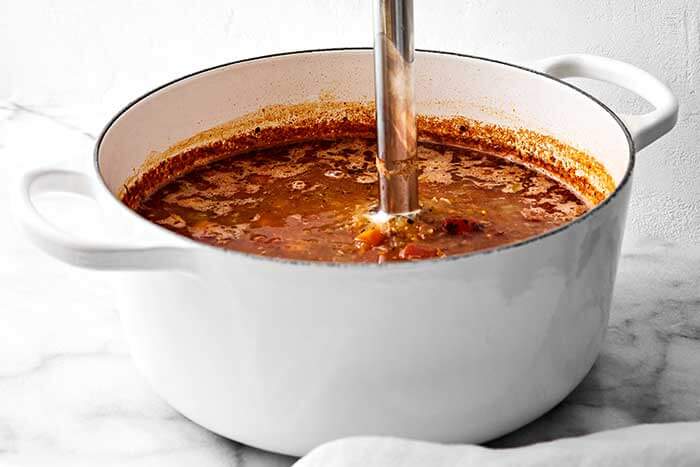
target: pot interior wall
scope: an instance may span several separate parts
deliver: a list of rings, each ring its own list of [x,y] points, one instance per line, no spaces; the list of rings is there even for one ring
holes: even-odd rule
[[[272,104],[291,104],[318,100],[373,101],[372,50],[346,50],[291,54],[255,60],[224,66],[180,80],[149,95],[132,106],[118,117],[105,134],[98,152],[99,170],[109,190],[116,194],[122,185],[143,163],[147,157],[199,132]],[[615,118],[599,104],[578,91],[546,77],[514,67],[481,59],[418,51],[415,64],[417,112],[430,115],[456,115],[514,128],[526,128],[558,139],[592,155],[602,163],[618,185],[629,165],[629,143]]]

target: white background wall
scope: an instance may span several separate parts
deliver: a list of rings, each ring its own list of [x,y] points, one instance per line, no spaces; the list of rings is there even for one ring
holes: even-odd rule
[[[0,99],[7,110],[19,105],[75,129],[95,135],[109,116],[127,101],[158,84],[194,70],[243,57],[288,50],[372,44],[370,0],[217,0],[99,1],[3,0],[0,4]],[[700,241],[700,96],[700,0],[416,0],[417,47],[456,51],[517,61],[570,52],[586,52],[606,55],[634,63],[667,81],[681,101],[681,118],[675,131],[640,155],[630,225],[632,232],[673,239]],[[590,88],[619,110],[644,109],[644,105],[620,90],[594,85]],[[16,135],[0,135],[0,145],[21,138]],[[66,157],[58,147],[54,155],[40,157]],[[29,132],[20,137],[37,137]],[[15,166],[4,160],[3,167]],[[35,157],[28,151],[22,157]]]

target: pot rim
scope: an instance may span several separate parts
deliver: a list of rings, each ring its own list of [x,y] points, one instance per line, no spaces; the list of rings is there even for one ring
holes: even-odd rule
[[[634,142],[628,129],[616,113],[594,96],[572,84],[542,72],[523,66],[495,59],[460,53],[426,49],[416,49],[416,53],[448,56],[478,60],[517,69],[534,74],[560,85],[566,86],[591,100],[608,113],[618,125],[627,139],[629,150],[629,162],[623,177],[612,193],[604,200],[581,216],[558,227],[536,236],[519,241],[468,253],[418,261],[390,262],[382,264],[374,263],[338,263],[322,261],[298,260],[276,257],[270,257],[221,248],[203,243],[173,232],[142,217],[125,205],[107,187],[99,168],[99,154],[103,139],[116,121],[137,104],[154,94],[170,86],[196,76],[233,65],[280,57],[320,53],[347,52],[371,52],[373,47],[338,47],[334,48],[310,49],[269,54],[237,60],[205,68],[179,77],[154,88],[131,101],[119,110],[102,129],[96,141],[93,152],[93,167],[98,179],[100,188],[104,190],[129,214],[168,234],[197,247],[250,260],[296,266],[315,267],[319,268],[380,269],[410,268],[421,265],[432,266],[453,261],[465,260],[474,257],[493,254],[522,247],[559,234],[585,221],[610,204],[629,182],[636,163],[636,152]]]

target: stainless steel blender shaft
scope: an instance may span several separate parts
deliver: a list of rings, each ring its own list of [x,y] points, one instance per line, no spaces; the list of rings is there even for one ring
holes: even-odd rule
[[[414,103],[414,80],[413,73],[414,53],[413,30],[413,0],[374,0],[375,38],[374,46],[376,117],[380,190],[380,211],[390,215],[412,213],[419,210],[417,168],[416,127]]]

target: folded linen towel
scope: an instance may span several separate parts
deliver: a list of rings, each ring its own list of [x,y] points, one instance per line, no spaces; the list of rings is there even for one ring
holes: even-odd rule
[[[695,467],[700,466],[700,422],[643,425],[601,432],[581,437],[562,439],[519,448],[493,449],[472,445],[447,445],[385,437],[355,437],[336,440],[318,447],[296,463],[293,467],[511,467],[546,467],[550,466],[601,467],[643,467],[650,466]]]

